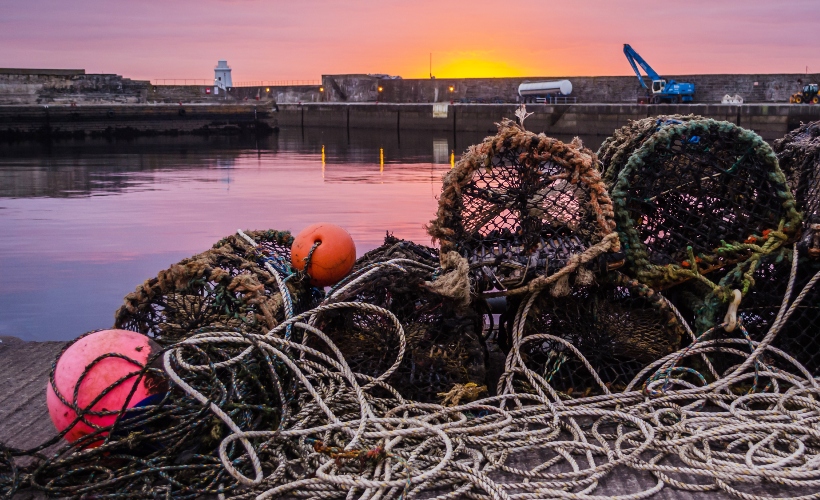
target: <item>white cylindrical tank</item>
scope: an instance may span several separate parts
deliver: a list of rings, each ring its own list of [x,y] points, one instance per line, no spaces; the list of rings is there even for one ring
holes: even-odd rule
[[[518,92],[520,96],[525,96],[554,94],[569,95],[572,91],[572,83],[568,80],[559,80],[557,81],[533,82],[526,82],[519,85]]]

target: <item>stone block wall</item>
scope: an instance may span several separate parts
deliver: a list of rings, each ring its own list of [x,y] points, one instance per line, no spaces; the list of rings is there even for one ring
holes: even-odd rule
[[[334,102],[372,102],[380,100],[380,94],[378,88],[381,84],[388,82],[399,82],[403,80],[382,80],[374,76],[355,74],[347,75],[322,75],[322,86],[324,90],[323,101]]]
[[[362,98],[363,92],[353,94],[357,99],[340,100],[334,92],[327,93],[326,101],[353,102],[373,101],[403,103],[444,102],[512,103],[518,102],[518,86],[525,81],[571,80],[573,87],[572,97],[576,98],[578,103],[635,103],[645,93],[634,76],[564,77],[437,79],[376,80],[363,74],[358,82],[358,75],[343,75],[346,88],[383,88],[382,92]],[[750,74],[746,75],[671,75],[667,79],[696,84],[695,103],[720,103],[724,95],[741,95],[747,103],[787,103],[791,94],[800,90],[803,84],[820,81],[820,74]],[[338,77],[324,76],[327,81]]]
[[[477,103],[494,104],[519,102],[517,87],[525,81],[570,80],[573,86],[572,96],[581,104],[632,104],[645,93],[634,76],[495,78],[445,79],[384,79],[362,74],[323,75],[321,85],[276,86],[266,87],[236,87],[216,94],[213,86],[156,85],[111,74],[86,74],[81,70],[29,70],[0,68],[0,105],[69,104],[123,104],[153,102],[160,103],[238,103],[252,101],[274,102],[279,104],[321,102],[444,103]],[[673,75],[666,78],[696,84],[695,104],[718,104],[725,94],[742,96],[746,103],[787,103],[790,95],[800,90],[805,83],[820,82],[820,74],[683,75]]]
[[[253,105],[241,104],[214,106],[189,104],[181,106],[164,104],[152,105],[132,105],[114,104],[110,105],[64,106],[0,106],[0,140],[15,140],[36,137],[47,138],[97,136],[129,136],[196,133],[200,134],[252,132],[267,132],[278,128],[277,113],[270,105]]]
[[[34,70],[0,70],[0,104],[30,105],[35,104],[108,103],[136,103],[145,102],[149,85],[147,81],[137,81],[111,74],[64,73],[71,70],[43,70],[39,73]]]

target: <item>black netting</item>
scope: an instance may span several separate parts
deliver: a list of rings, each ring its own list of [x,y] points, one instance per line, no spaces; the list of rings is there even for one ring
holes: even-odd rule
[[[798,210],[804,211],[804,219],[808,224],[820,223],[820,121],[803,125],[783,138],[774,142],[774,149],[778,157],[781,168],[786,176],[797,203]]]
[[[646,364],[677,350],[680,346],[684,331],[674,314],[652,289],[616,273],[612,273],[605,284],[574,288],[571,294],[559,298],[543,291],[535,299],[529,312],[520,351],[525,363],[533,370],[539,371],[559,390],[590,391],[601,392],[590,371],[566,345],[557,340],[536,337],[545,333],[569,342],[587,359],[605,384],[614,389],[625,387]],[[502,324],[502,331],[509,337],[512,324]]]
[[[430,234],[441,241],[442,252],[456,251],[469,261],[475,292],[480,293],[494,289],[505,290],[520,287],[538,276],[550,276],[566,266],[572,255],[581,253],[601,240],[613,230],[611,204],[599,174],[595,155],[576,141],[566,144],[542,134],[536,135],[506,121],[499,128],[498,134],[488,138],[480,145],[470,149],[444,179],[437,218],[431,222]]]
[[[366,254],[357,261],[352,277],[372,269],[375,273],[359,284],[354,283],[347,289],[342,289],[349,282],[345,281],[336,286],[340,293],[334,296],[334,301],[359,301],[384,308],[395,314],[402,325],[407,343],[407,351],[398,368],[386,381],[398,390],[402,397],[427,402],[437,402],[457,384],[475,383],[478,387],[486,385],[486,350],[481,334],[481,317],[467,309],[459,307],[457,303],[430,290],[426,285],[434,279],[438,262],[438,250],[387,236],[384,245]],[[353,371],[375,377],[387,371],[398,359],[400,344],[397,330],[386,317],[363,309],[333,311],[322,314],[318,325],[339,348]],[[405,259],[418,263],[401,262],[386,266],[380,265],[395,259]],[[308,344],[323,349],[320,342]]]

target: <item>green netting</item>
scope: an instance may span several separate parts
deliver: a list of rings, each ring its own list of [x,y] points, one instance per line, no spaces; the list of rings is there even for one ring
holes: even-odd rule
[[[773,252],[796,238],[801,226],[801,220],[785,178],[770,147],[758,135],[729,123],[693,117],[661,117],[647,119],[621,130],[621,139],[605,142],[601,151],[614,205],[618,230],[627,259],[627,272],[650,286],[664,288],[691,279],[697,279],[709,284],[721,299],[728,299],[728,288],[738,288],[745,292],[750,285],[749,276],[760,256]],[[722,283],[710,281],[707,274],[734,265],[737,269]],[[635,133],[635,140],[627,140],[630,133]]]

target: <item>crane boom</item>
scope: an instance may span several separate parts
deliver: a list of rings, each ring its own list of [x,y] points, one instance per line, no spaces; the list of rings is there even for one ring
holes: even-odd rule
[[[662,79],[641,56],[628,44],[624,44],[623,52],[631,65],[639,80],[643,88],[649,90],[638,68],[638,64],[644,70],[651,81],[660,80]]]
[[[643,89],[647,91],[647,98],[651,98],[652,102],[657,104],[666,102],[670,103],[689,102],[693,102],[695,90],[695,85],[691,83],[679,83],[674,80],[668,81],[660,76],[629,44],[624,44],[623,52],[633,69]],[[638,67],[642,68],[651,81],[651,89],[646,83]]]

